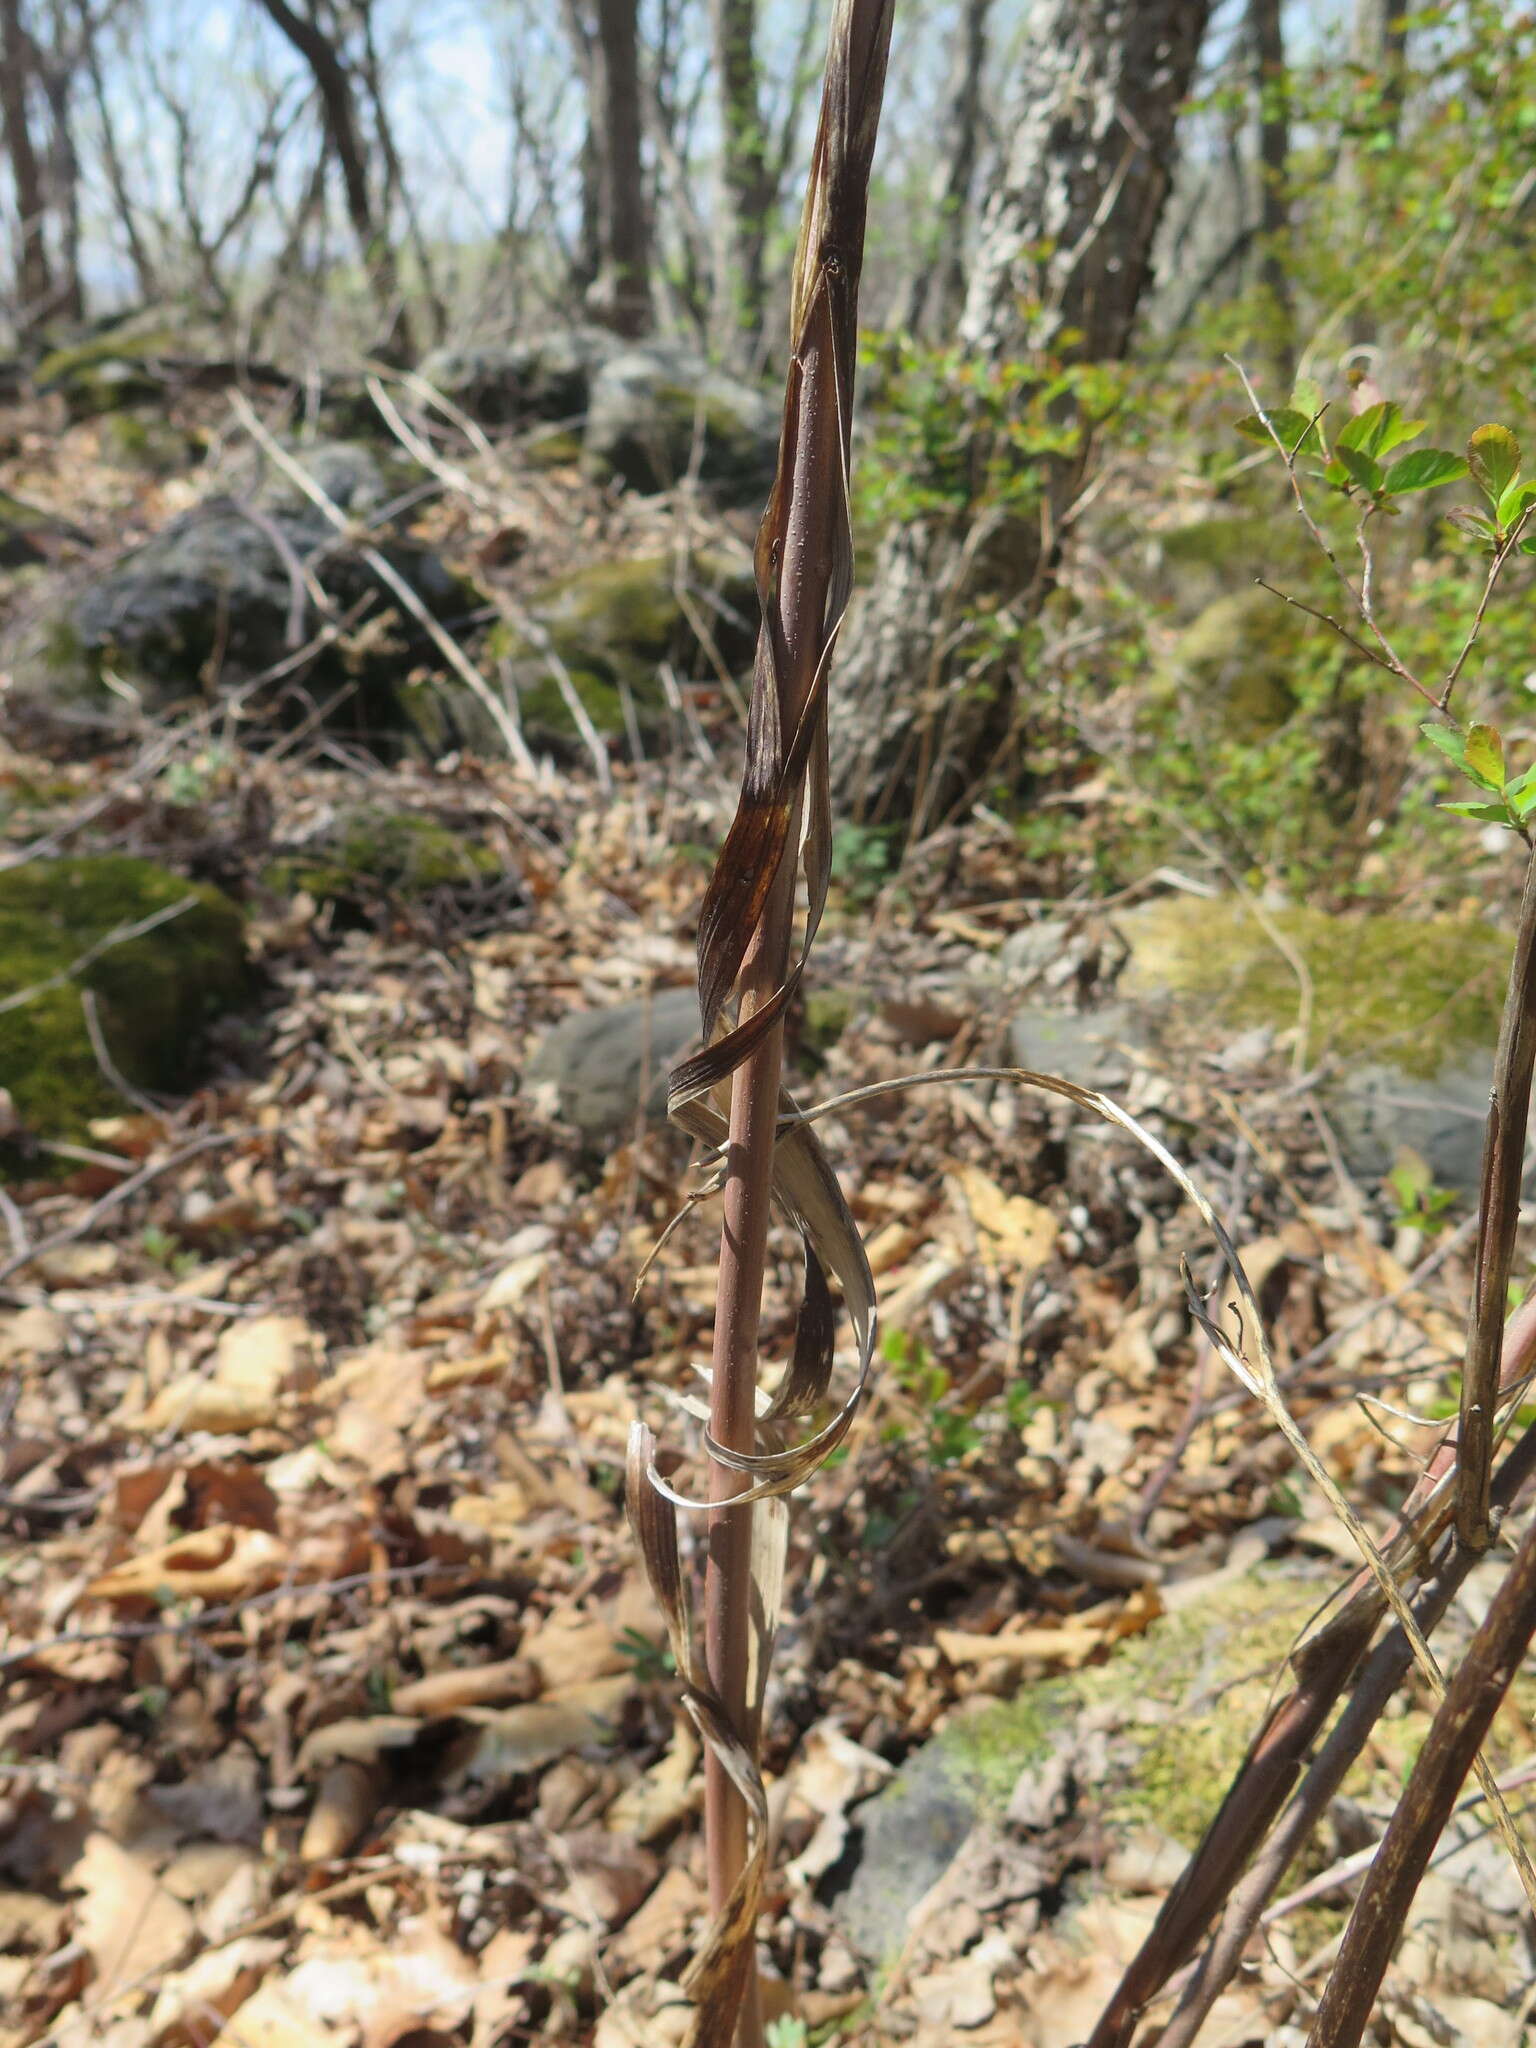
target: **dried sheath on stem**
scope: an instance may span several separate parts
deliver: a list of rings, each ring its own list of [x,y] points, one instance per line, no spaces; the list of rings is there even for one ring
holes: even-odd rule
[[[826,701],[828,669],[853,578],[848,493],[858,296],[868,187],[890,39],[891,0],[836,0],[820,115],[792,279],[791,348],[777,474],[754,556],[761,617],[740,804],[706,894],[699,929],[699,988],[704,1051],[673,1073],[668,1111],[691,1132],[723,1148],[724,1215],[709,1407],[710,1501],[684,1501],[657,1478],[648,1436],[638,1425],[630,1463],[630,1511],[652,1581],[667,1613],[688,1704],[706,1737],[706,1826],[715,1930],[689,1981],[699,2004],[696,2043],[759,2042],[753,1939],[764,1852],[757,1727],[782,1565],[785,1517],[776,1497],[800,1482],[844,1435],[856,1408],[873,1348],[873,1291],[859,1238],[815,1134],[803,1126],[780,1138],[782,1026],[826,901],[831,839]],[[805,1238],[806,1288],[792,1360],[772,1402],[759,1414],[756,1349],[771,1207],[775,1200]],[[829,1425],[801,1445],[784,1449],[784,1429],[822,1403],[830,1380],[834,1324],[827,1270],[837,1274],[860,1346],[860,1384]],[[708,1506],[704,1659],[695,1654],[672,1516],[677,1505]],[[804,935],[794,947],[795,886],[802,848],[808,900]],[[729,1088],[728,1118],[716,1103]]]

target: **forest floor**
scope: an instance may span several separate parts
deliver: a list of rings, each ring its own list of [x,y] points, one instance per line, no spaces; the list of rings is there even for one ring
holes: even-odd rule
[[[708,1351],[718,1216],[701,1204],[636,1280],[693,1183],[685,1141],[644,1126],[594,1150],[526,1074],[534,1047],[569,1011],[689,983],[703,881],[732,809],[733,742],[719,758],[617,768],[611,797],[575,771],[532,776],[465,756],[431,770],[203,753],[194,794],[136,751],[65,764],[7,760],[6,780],[48,784],[45,805],[10,812],[8,855],[56,838],[147,853],[244,893],[262,997],[184,1100],[130,1103],[91,1133],[99,1158],[6,1189],[0,1277],[0,1874],[0,2044],[381,2048],[682,2040],[681,1974],[706,1922],[696,1752],[622,1512],[624,1450],[637,1413],[696,1475],[697,1429],[678,1408]],[[1178,1842],[1151,1817],[1116,1823],[1086,1773],[1031,1838],[1034,1882],[932,1900],[882,1969],[853,1953],[840,1927],[834,1875],[859,1842],[855,1806],[938,1729],[1061,1674],[1108,1667],[1235,1560],[1289,1559],[1322,1598],[1348,1575],[1345,1538],[1266,1420],[1190,1324],[1180,1263],[1217,1282],[1200,1219],[1130,1139],[996,1083],[901,1095],[827,1120],[823,1134],[869,1242],[888,1332],[874,1394],[842,1457],[797,1496],[765,1747],[776,1839],[762,1949],[781,2041],[1074,2043],[1156,1910]],[[1395,1413],[1446,1395],[1470,1284],[1466,1227],[1401,1228],[1388,1197],[1349,1183],[1283,1060],[1236,1065],[1217,1044],[1179,1068],[1137,1056],[1125,1095],[1210,1194],[1260,1287],[1290,1404],[1366,1519],[1384,1529],[1433,1437]],[[1099,972],[1106,906],[1028,861],[1009,830],[985,816],[930,841],[893,877],[843,879],[811,975],[854,994],[841,1036],[799,1033],[795,1087],[808,1100],[919,1068],[996,1062],[1008,1019],[983,970],[1023,923],[1066,917],[1079,995]],[[439,818],[498,853],[501,879],[339,917],[257,887],[270,847],[361,786],[371,802]],[[1471,1891],[1446,1883],[1390,2021],[1409,2048],[1492,2020],[1517,2043],[1524,1954],[1485,1943]],[[1271,1934],[1210,2030],[1224,2044],[1301,2039],[1311,1966],[1338,1928],[1341,1889]],[[1411,1690],[1352,1812],[1308,1874],[1376,1836],[1427,1710]],[[785,1352],[800,1275],[789,1234],[775,1240],[764,1352]],[[1145,1719],[1187,1710],[1190,1688],[1141,1703]],[[70,825],[115,777],[116,797],[78,833]]]

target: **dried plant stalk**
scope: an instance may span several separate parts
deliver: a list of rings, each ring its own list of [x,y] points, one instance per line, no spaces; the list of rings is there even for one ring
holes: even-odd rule
[[[764,1807],[756,1760],[761,1702],[782,1569],[785,1514],[774,1497],[799,1483],[848,1428],[873,1351],[873,1291],[859,1238],[818,1142],[808,1130],[780,1140],[782,1025],[826,901],[831,842],[826,695],[829,664],[853,580],[848,492],[858,295],[868,186],[885,76],[893,0],[837,0],[830,31],[821,109],[792,281],[791,352],[775,485],[756,540],[755,569],[761,616],[740,803],[702,905],[699,938],[699,990],[704,1051],[672,1075],[668,1112],[694,1134],[724,1145],[724,1215],[706,1443],[711,1455],[703,1665],[695,1653],[677,1553],[675,1507],[695,1506],[659,1481],[648,1435],[638,1428],[630,1459],[629,1506],[646,1565],[667,1615],[688,1704],[706,1740],[706,1835],[715,1930],[692,1972],[697,2043],[760,2042],[753,1940],[764,1857]],[[807,1284],[791,1364],[772,1404],[758,1416],[756,1348],[770,1215],[774,1199],[803,1231]],[[829,1427],[795,1449],[785,1449],[781,1427],[817,1407],[829,1385],[835,1329],[827,1268],[838,1274],[861,1348],[860,1386]],[[793,945],[796,877],[802,843],[809,911],[798,954]],[[728,1120],[711,1098],[729,1085]]]
[[[1536,1633],[1536,1525],[1531,1524],[1483,1622],[1479,1626],[1439,1708],[1377,1854],[1366,1875],[1308,2039],[1309,2048],[1356,2048],[1370,2019],[1375,1999],[1415,1894],[1481,1744]]]

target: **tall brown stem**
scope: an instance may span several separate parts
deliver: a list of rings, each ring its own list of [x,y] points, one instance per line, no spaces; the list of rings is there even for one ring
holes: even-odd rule
[[[782,1059],[782,1025],[777,1025],[732,1076],[731,1112],[713,1354],[711,1433],[727,1449],[753,1450],[758,1333],[771,1204],[771,1181]],[[782,638],[786,730],[794,730],[809,698],[822,648],[834,558],[833,529],[842,512],[836,491],[824,487],[841,465],[833,383],[814,343],[800,360],[806,401],[801,408],[789,506],[778,595],[779,619],[765,623]],[[706,1670],[734,1728],[755,1754],[748,1695],[751,1513],[725,1505],[744,1485],[741,1474],[714,1462],[705,1591]],[[742,970],[740,1020],[743,1024],[769,1000],[788,972],[801,806],[796,802],[781,862]],[[706,1812],[711,1904],[721,1911],[747,1855],[747,1806],[714,1752],[706,1759]],[[738,2038],[748,2048],[761,2038],[761,2020],[755,2020],[755,1978],[749,1978],[749,2003]]]
[[[1486,1548],[1489,1532],[1489,1490],[1500,1359],[1510,1274],[1517,1228],[1536,1044],[1536,855],[1533,851],[1527,872],[1506,999],[1502,1013],[1483,1157],[1479,1228],[1461,1396],[1456,1520],[1459,1539],[1476,1552]]]

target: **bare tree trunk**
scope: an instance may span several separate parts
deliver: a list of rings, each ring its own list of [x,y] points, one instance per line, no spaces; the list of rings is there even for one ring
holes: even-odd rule
[[[328,133],[342,177],[348,217],[362,257],[369,287],[396,347],[408,357],[413,351],[409,320],[401,296],[396,257],[388,227],[375,208],[370,185],[368,153],[362,130],[351,73],[338,43],[310,14],[299,14],[283,0],[259,0],[264,10],[304,61],[314,78]]]
[[[1035,0],[1014,98],[1015,119],[1003,172],[986,210],[960,328],[961,342],[978,369],[1038,360],[1043,375],[1064,363],[1115,361],[1127,352],[1171,178],[1175,130],[1210,9],[1204,0]],[[908,814],[914,831],[942,816],[986,774],[1009,729],[1015,678],[996,657],[972,659],[962,687],[955,675],[977,597],[1022,623],[1036,615],[1050,584],[1064,523],[1083,483],[1091,451],[1092,422],[1068,409],[1068,447],[1039,461],[1040,485],[1026,512],[998,510],[985,480],[952,518],[905,521],[888,531],[865,602],[845,629],[834,687],[834,753],[842,800],[866,818]],[[975,448],[972,474],[986,480],[990,458],[1008,462],[1007,448]]]
[[[733,353],[749,353],[762,328],[764,309],[764,250],[770,189],[756,52],[756,0],[711,0],[711,23],[721,118],[721,223],[715,297],[717,340]]]
[[[1394,144],[1400,132],[1406,78],[1409,0],[1356,0],[1351,27],[1354,62],[1379,80],[1379,132]],[[1364,172],[1360,151],[1352,146],[1341,165],[1346,190],[1351,194],[1360,213],[1357,225],[1364,230],[1370,183]],[[1353,339],[1363,347],[1376,343],[1379,331],[1375,308],[1366,304],[1357,311],[1352,321]]]
[[[1290,147],[1289,90],[1282,25],[1282,0],[1250,0],[1249,17],[1259,111],[1261,278],[1274,331],[1271,351],[1279,390],[1289,392],[1295,371],[1294,306],[1284,243],[1290,220],[1288,187]]]
[[[68,38],[60,6],[54,6],[48,55],[36,52],[37,71],[50,112],[50,199],[58,226],[58,255],[57,306],[67,319],[78,323],[84,319],[85,309],[80,259],[81,246],[80,163],[75,146],[70,102],[80,50]],[[81,35],[88,38],[92,27],[87,17]]]
[[[35,54],[21,19],[20,0],[0,0],[0,112],[11,169],[18,226],[18,245],[16,326],[22,333],[48,313],[54,300],[53,274],[45,237],[45,209],[41,174],[31,130],[27,101]]]
[[[634,337],[649,331],[652,323],[649,245],[641,146],[642,124],[636,0],[596,0],[596,33],[593,42],[593,139],[597,146],[600,257],[598,273],[588,293],[589,306],[601,321],[618,333]]]
[[[95,35],[87,35],[84,54],[100,129],[103,167],[119,221],[122,227],[141,296],[146,303],[154,303],[161,295],[160,275],[140,227],[138,210],[131,195],[108,99]]]
[[[944,140],[931,189],[935,218],[929,225],[929,238],[895,323],[941,343],[949,338],[965,297],[965,253],[968,246],[973,187],[983,128],[982,88],[988,53],[988,22],[994,0],[964,0],[943,128]]]

